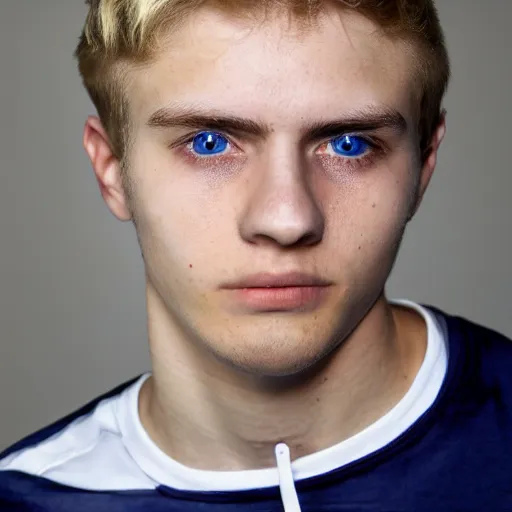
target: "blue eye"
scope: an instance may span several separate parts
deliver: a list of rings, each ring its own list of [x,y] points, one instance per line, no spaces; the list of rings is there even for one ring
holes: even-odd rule
[[[207,155],[205,156],[215,155],[222,153],[227,149],[229,142],[224,136],[214,132],[204,131],[195,136],[192,142],[192,150],[199,155]]]
[[[368,149],[370,144],[361,137],[350,135],[344,135],[339,137],[332,139],[330,143],[334,152],[339,155],[347,157],[352,158],[358,157],[364,154]]]

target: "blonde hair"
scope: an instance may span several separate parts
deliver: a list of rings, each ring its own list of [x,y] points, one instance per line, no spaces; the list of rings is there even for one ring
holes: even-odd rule
[[[269,9],[285,9],[297,19],[307,21],[313,19],[328,1],[338,3],[342,8],[355,10],[376,23],[389,35],[408,41],[417,46],[419,67],[419,126],[420,148],[422,152],[427,151],[433,131],[439,120],[442,100],[449,80],[450,68],[442,30],[433,0],[86,0],[89,10],[83,31],[75,54],[78,60],[80,74],[110,139],[113,151],[119,159],[123,158],[129,137],[129,123],[128,106],[123,89],[122,68],[120,64],[141,63],[150,60],[157,47],[159,37],[164,30],[174,29],[192,13],[207,4],[233,14],[261,13]]]

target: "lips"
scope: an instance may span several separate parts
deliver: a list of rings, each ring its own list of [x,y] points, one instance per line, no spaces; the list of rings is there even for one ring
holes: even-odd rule
[[[264,288],[308,287],[319,287],[332,285],[332,283],[313,275],[297,272],[292,272],[288,273],[280,274],[260,273],[251,275],[234,282],[226,284],[222,288],[234,290],[237,289]]]
[[[298,272],[290,272],[292,273],[278,274],[262,273],[250,275],[237,281],[226,284],[222,288],[227,291],[231,302],[237,311],[260,313],[267,312],[284,312],[311,311],[319,306],[325,298],[329,287],[332,283],[317,276]]]

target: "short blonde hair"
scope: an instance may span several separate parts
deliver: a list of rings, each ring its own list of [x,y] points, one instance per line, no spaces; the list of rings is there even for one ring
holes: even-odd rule
[[[295,18],[306,21],[312,20],[328,1],[337,3],[342,8],[355,10],[379,25],[388,35],[413,43],[417,47],[419,68],[419,88],[418,95],[420,148],[423,153],[427,150],[435,127],[439,121],[442,100],[446,90],[450,73],[449,61],[437,12],[432,0],[86,0],[89,10],[83,31],[75,54],[78,60],[80,74],[110,139],[113,151],[119,159],[123,159],[129,136],[129,124],[128,105],[124,94],[120,63],[142,63],[151,59],[157,47],[159,37],[164,30],[174,29],[192,13],[207,4],[233,14],[261,13],[269,9],[287,9]]]

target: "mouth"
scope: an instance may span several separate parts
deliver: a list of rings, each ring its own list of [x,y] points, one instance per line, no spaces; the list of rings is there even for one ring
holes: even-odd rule
[[[228,283],[220,288],[227,292],[237,308],[251,312],[284,312],[311,311],[319,307],[326,297],[329,288],[333,283],[314,275],[295,272],[280,274],[261,273],[250,275],[232,283]]]

